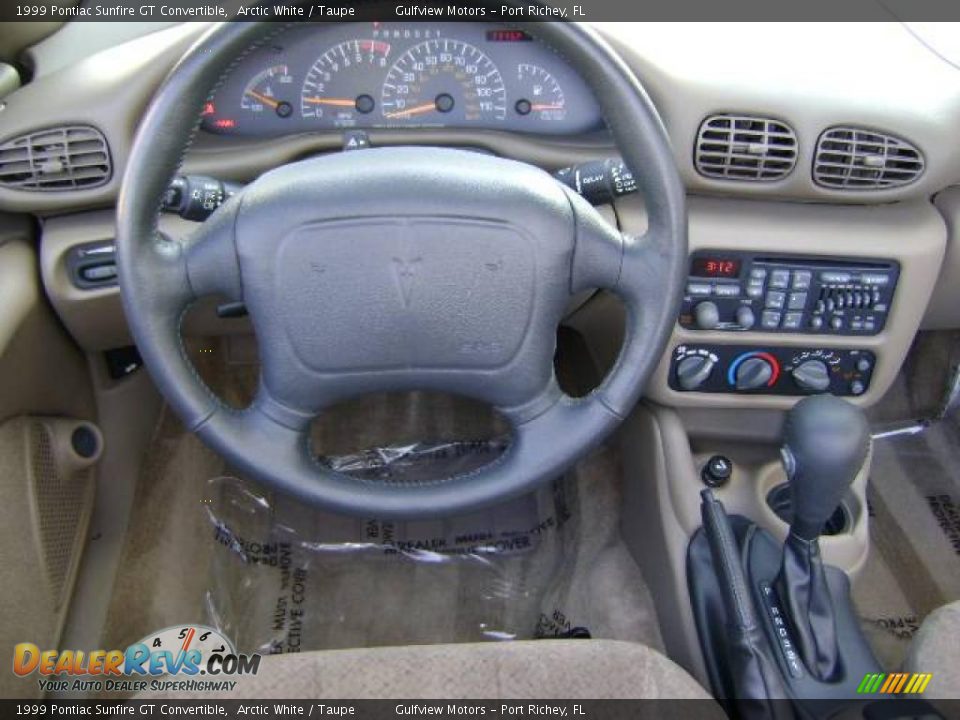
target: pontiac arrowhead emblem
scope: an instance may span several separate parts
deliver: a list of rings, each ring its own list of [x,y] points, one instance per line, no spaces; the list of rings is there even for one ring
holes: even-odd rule
[[[420,256],[406,258],[396,257],[392,258],[394,273],[403,301],[405,307],[409,307],[411,299],[416,269],[417,265],[423,261]]]

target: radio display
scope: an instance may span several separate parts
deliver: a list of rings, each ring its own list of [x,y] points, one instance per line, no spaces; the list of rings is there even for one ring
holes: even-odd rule
[[[698,277],[734,278],[739,276],[741,265],[741,261],[737,259],[702,257],[698,257],[692,260],[691,275]]]

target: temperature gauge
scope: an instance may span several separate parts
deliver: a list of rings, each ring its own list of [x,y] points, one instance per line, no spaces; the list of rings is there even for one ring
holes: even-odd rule
[[[274,65],[260,72],[251,79],[244,88],[240,104],[242,110],[258,114],[268,112],[274,112],[283,119],[291,116],[293,108],[289,101],[285,99],[289,93],[288,86],[292,84],[293,79],[286,65]]]
[[[515,102],[514,107],[516,114],[522,117],[528,116],[547,121],[562,121],[566,116],[567,112],[564,93],[557,80],[552,75],[539,65],[525,64],[519,64],[517,74],[520,85],[520,98]]]

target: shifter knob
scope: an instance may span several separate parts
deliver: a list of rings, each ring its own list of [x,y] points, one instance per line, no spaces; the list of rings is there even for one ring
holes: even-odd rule
[[[840,503],[843,496],[861,468],[868,452],[870,441],[869,428],[863,412],[852,404],[831,395],[815,395],[799,401],[787,415],[784,433],[784,443],[781,453],[791,489],[793,514],[791,532],[801,538],[811,540],[818,537],[824,525]]]

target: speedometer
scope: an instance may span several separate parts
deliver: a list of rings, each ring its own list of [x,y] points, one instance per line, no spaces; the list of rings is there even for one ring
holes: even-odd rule
[[[365,39],[355,39],[339,43],[326,51],[316,60],[306,75],[301,92],[301,114],[303,118],[312,118],[337,127],[351,127],[357,124],[358,117],[371,114],[377,105],[373,95],[379,79],[375,70],[386,67],[391,48],[390,44],[379,40]]]
[[[400,56],[388,72],[381,91],[381,104],[383,117],[388,123],[451,124],[485,123],[506,120],[506,92],[501,74],[495,64],[481,51],[469,43],[449,38],[436,38],[424,41]]]

